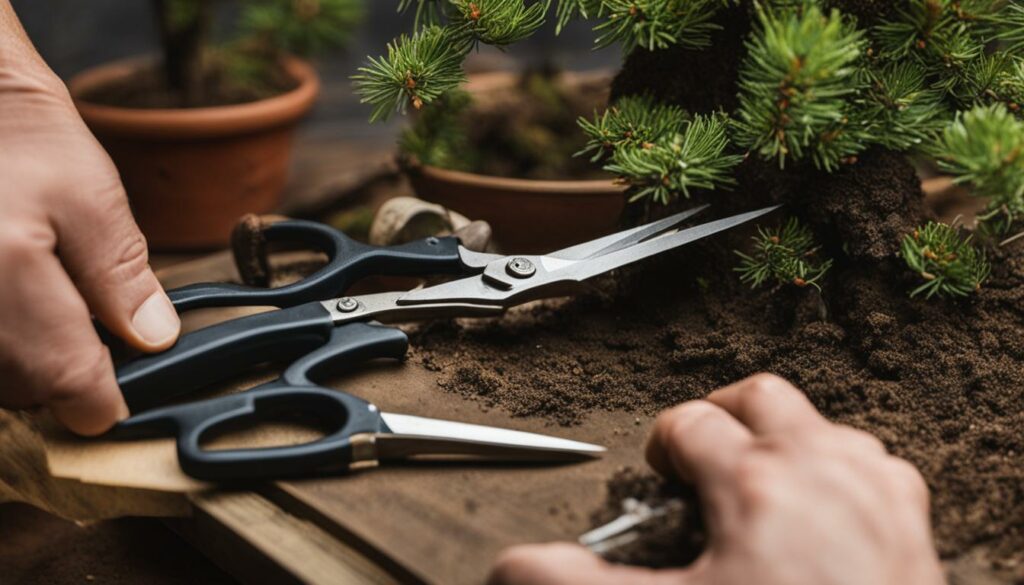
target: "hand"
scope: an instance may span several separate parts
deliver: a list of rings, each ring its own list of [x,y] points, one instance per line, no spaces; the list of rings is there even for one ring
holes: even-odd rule
[[[684,569],[658,571],[610,565],[582,548],[567,544],[522,546],[504,552],[494,570],[491,583],[510,585],[616,584],[817,585],[930,585],[944,582],[930,532],[927,487],[917,470],[903,460],[887,455],[880,441],[866,433],[830,423],[817,412],[802,393],[781,378],[761,374],[715,392],[705,400],[686,403],[662,414],[656,422],[647,450],[648,461],[658,472],[694,483],[700,493],[709,534],[709,547],[693,565]]]
[[[6,56],[16,56],[22,71],[0,60],[0,276],[0,406],[18,408],[46,405],[62,423],[80,434],[98,434],[129,413],[116,382],[109,351],[100,341],[89,315],[94,314],[109,330],[142,351],[167,349],[176,339],[180,326],[178,317],[148,265],[147,245],[132,218],[116,168],[79,118],[64,87],[27,47],[16,45],[20,34],[6,1],[0,2],[0,54],[10,42]]]

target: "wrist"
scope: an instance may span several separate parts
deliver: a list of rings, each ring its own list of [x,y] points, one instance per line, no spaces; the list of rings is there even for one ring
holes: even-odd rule
[[[12,94],[21,94],[49,96],[71,104],[65,84],[52,71],[38,54],[19,23],[8,0],[0,0],[0,97],[6,97]]]

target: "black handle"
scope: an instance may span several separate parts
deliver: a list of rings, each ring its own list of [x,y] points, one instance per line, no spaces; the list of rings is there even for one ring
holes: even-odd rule
[[[163,352],[139,357],[120,366],[117,371],[118,382],[131,412],[143,410],[238,374],[254,366],[268,361],[293,359],[323,345],[329,340],[333,327],[331,315],[320,303],[314,302],[286,309],[268,312],[232,320],[186,334],[171,348]]]
[[[122,437],[134,427],[144,426],[151,431],[160,430],[162,434],[178,434],[177,447],[179,462],[184,472],[197,479],[212,481],[256,480],[309,474],[315,471],[344,469],[354,461],[352,436],[387,430],[378,411],[372,404],[346,393],[313,386],[297,387],[281,383],[196,403],[159,409],[122,422]],[[318,440],[303,444],[279,447],[220,450],[203,450],[202,441],[220,428],[256,425],[264,421],[280,419],[281,414],[300,413],[306,421],[313,416],[328,433]]]
[[[297,359],[282,373],[281,380],[285,384],[298,387],[312,385],[351,367],[374,359],[385,358],[399,360],[405,357],[408,347],[408,337],[400,329],[374,324],[355,322],[334,328],[327,344]]]
[[[342,296],[349,287],[361,278],[372,275],[413,276],[424,276],[436,274],[462,275],[466,270],[459,253],[459,240],[454,237],[431,237],[396,246],[386,247],[372,246],[355,241],[340,231],[324,224],[301,220],[288,220],[269,225],[264,232],[267,242],[288,242],[302,244],[327,253],[328,264],[298,282],[273,289],[258,288],[231,284],[206,283],[191,285],[168,291],[170,299],[179,312],[197,308],[232,306],[264,306],[289,307],[313,301]]]
[[[135,415],[115,426],[109,436],[120,440],[172,435],[178,435],[178,455],[183,471],[198,479],[222,481],[227,480],[256,479],[302,474],[330,467],[343,467],[352,462],[351,435],[385,430],[377,412],[369,403],[345,393],[316,387],[312,383],[337,371],[372,359],[404,357],[408,343],[406,335],[399,329],[364,323],[352,323],[334,329],[327,344],[295,361],[279,379],[252,390],[200,402],[166,407]],[[201,446],[204,438],[224,425],[256,424],[284,413],[301,413],[308,420],[312,415],[328,433],[316,442],[287,447],[206,451]]]

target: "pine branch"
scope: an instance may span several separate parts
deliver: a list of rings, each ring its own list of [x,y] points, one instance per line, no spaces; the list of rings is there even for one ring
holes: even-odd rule
[[[783,285],[792,284],[799,287],[812,286],[820,291],[820,282],[833,264],[831,259],[819,260],[817,256],[820,249],[814,240],[812,232],[808,227],[801,225],[796,218],[790,218],[783,226],[767,229],[762,227],[758,227],[758,235],[753,237],[755,251],[750,255],[738,251],[734,251],[743,261],[734,270],[740,273],[741,280],[756,289],[771,280]]]
[[[711,189],[734,184],[736,180],[730,175],[731,170],[743,160],[742,156],[724,154],[728,144],[725,118],[721,115],[704,116],[699,115],[686,122],[681,132],[675,133],[671,139],[658,144],[648,143],[627,145],[615,150],[614,155],[604,169],[617,175],[631,187],[631,202],[648,196],[656,202],[664,204],[682,195],[688,197],[690,189],[697,188]]]
[[[962,238],[957,227],[935,222],[930,222],[903,238],[900,254],[909,268],[920,276],[925,282],[910,293],[911,298],[922,293],[927,300],[934,296],[945,297],[966,296],[979,290],[990,273],[990,266],[983,252],[971,244],[972,236]]]
[[[412,126],[403,131],[399,140],[399,148],[403,154],[414,157],[419,163],[455,170],[467,170],[473,167],[473,150],[470,146],[465,119],[465,114],[471,103],[470,95],[460,90],[453,90],[445,94],[417,116]]]
[[[471,36],[475,42],[501,47],[517,42],[531,35],[544,24],[546,14],[550,6],[551,0],[542,0],[534,2],[528,6],[524,0],[448,0],[452,7],[452,13],[450,17],[450,25],[464,34]]]
[[[275,50],[304,55],[314,54],[333,47],[339,47],[348,42],[354,29],[362,22],[364,15],[363,3],[358,0],[262,0],[245,4],[241,16],[240,26],[244,34],[270,43]]]
[[[710,34],[721,27],[711,22],[720,7],[725,3],[720,0],[600,0],[599,16],[606,20],[593,29],[598,35],[595,42],[597,48],[602,48],[618,42],[622,44],[624,51],[628,52],[638,47],[651,51],[676,46],[702,48],[710,45]]]
[[[1024,103],[1024,61],[1007,53],[998,52],[990,55],[985,55],[976,60],[965,70],[963,80],[953,91],[955,97],[962,106],[968,108],[973,106],[1000,103],[1006,104],[1011,111],[1019,112],[1021,103]]]
[[[850,99],[858,89],[857,65],[865,45],[862,33],[845,21],[837,10],[825,15],[814,5],[802,10],[759,10],[758,16],[760,25],[746,45],[749,53],[740,70],[740,104],[737,114],[735,138],[740,145],[752,149],[766,159],[775,158],[783,168],[787,159],[812,158],[819,168],[833,170],[845,159],[857,153],[865,147],[848,118]]]
[[[1001,14],[995,26],[995,31],[992,38],[1005,44],[1005,50],[1014,53],[1024,53],[1024,3],[1019,0],[1011,0],[1006,8]]]
[[[928,151],[935,159],[942,170],[953,175],[957,183],[968,183],[972,185],[974,195],[989,198],[987,213],[978,218],[987,229],[997,234],[1005,234],[1015,222],[1024,217],[1024,122],[1011,115],[1003,105],[977,107],[958,116],[955,121],[948,125],[934,144],[929,145]]]
[[[926,87],[925,71],[912,63],[902,62],[876,68],[865,68],[861,73],[866,88],[855,116],[865,127],[864,140],[892,150],[901,151],[919,147],[948,122],[951,115],[939,91]]]
[[[361,102],[374,105],[371,121],[385,120],[395,111],[404,113],[410,102],[416,110],[435,100],[446,92],[456,88],[466,80],[462,63],[471,46],[468,40],[453,33],[451,29],[432,25],[410,36],[403,35],[388,45],[388,56],[379,58],[368,57],[368,65],[359,68],[359,74],[353,76],[357,93],[361,96]]]
[[[625,96],[601,114],[596,113],[593,121],[581,117],[577,122],[588,138],[588,142],[575,156],[591,155],[591,162],[597,162],[621,149],[657,144],[667,144],[677,133],[682,132],[690,116],[678,106],[663,104],[648,96]]]
[[[959,97],[970,90],[962,87],[972,85],[972,79],[985,64],[980,62],[989,53],[988,46],[995,39],[1005,33],[1004,27],[1007,20],[1011,20],[1013,11],[1006,0],[912,0],[896,12],[896,18],[875,28],[872,33],[879,46],[879,54],[883,60],[913,62],[924,68],[935,87]]]
[[[602,0],[558,0],[556,11],[556,35],[560,33],[568,24],[572,20],[576,18],[589,19],[598,15],[601,9]]]
[[[399,13],[405,13],[414,3],[416,7],[414,21],[414,29],[417,30],[429,26],[442,24],[442,20],[447,0],[400,0],[397,9]]]

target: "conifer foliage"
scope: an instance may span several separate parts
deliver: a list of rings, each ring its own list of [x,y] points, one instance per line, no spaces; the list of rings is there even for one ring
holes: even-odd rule
[[[911,292],[911,296],[922,294],[927,298],[937,295],[941,297],[967,296],[979,289],[990,273],[990,266],[983,252],[972,244],[971,236],[963,237],[956,225],[930,222],[904,238],[901,249],[901,255],[909,267],[925,282]]]
[[[1021,106],[1024,101],[1024,0],[899,0],[879,18],[868,23],[842,11],[843,2],[828,0],[400,0],[400,9],[415,10],[417,33],[391,43],[386,57],[372,58],[356,79],[363,100],[374,106],[374,120],[407,107],[426,107],[463,82],[462,59],[479,43],[504,46],[534,33],[551,12],[558,32],[574,18],[592,21],[596,48],[617,45],[625,52],[658,51],[678,46],[699,50],[711,44],[721,9],[736,7],[747,12],[752,25],[739,68],[738,105],[734,111],[688,112],[645,96],[625,96],[579,124],[590,140],[580,154],[614,173],[629,187],[631,198],[666,203],[698,189],[729,188],[734,182],[732,169],[747,157],[759,157],[784,169],[813,167],[831,173],[855,161],[872,146],[929,158],[987,202],[987,211],[980,217],[982,231],[1002,236],[1024,228],[1024,125]],[[943,284],[927,295],[967,291],[967,285],[950,288],[953,277],[940,278]],[[810,278],[795,277],[813,283],[825,272],[808,264]],[[776,274],[774,269],[743,274]]]
[[[744,282],[751,284],[752,288],[757,288],[770,281],[783,285],[792,285],[800,287],[811,286],[820,290],[820,282],[831,267],[832,259],[820,259],[819,249],[809,228],[799,223],[798,219],[790,218],[784,225],[774,228],[759,228],[758,233],[753,239],[755,248],[751,254],[736,251],[742,260],[741,265],[736,268]]]

